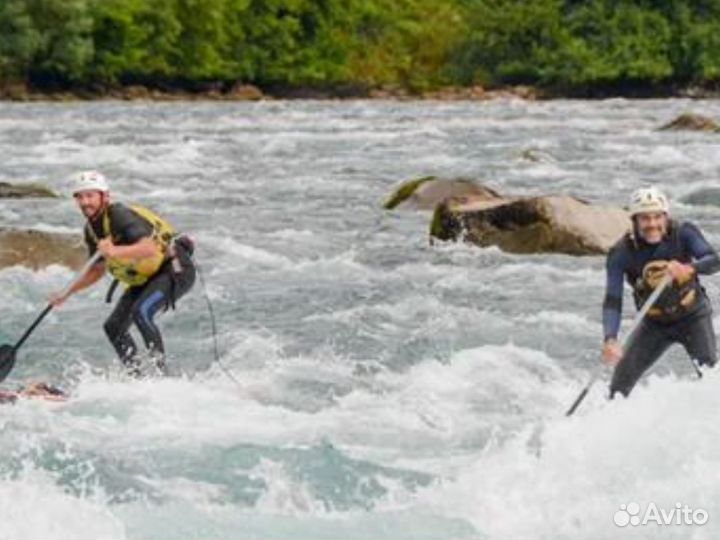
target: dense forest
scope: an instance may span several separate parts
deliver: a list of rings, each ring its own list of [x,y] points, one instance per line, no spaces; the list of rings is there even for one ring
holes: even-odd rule
[[[131,84],[167,90],[203,91],[208,88],[226,89],[241,81],[271,93],[296,88],[310,88],[361,95],[370,88],[399,88],[416,93],[449,86],[501,87],[511,85],[531,85],[550,95],[621,95],[670,93],[690,87],[714,89],[720,81],[720,0],[190,0],[0,0],[0,86],[19,85],[44,92],[79,89],[97,93]]]

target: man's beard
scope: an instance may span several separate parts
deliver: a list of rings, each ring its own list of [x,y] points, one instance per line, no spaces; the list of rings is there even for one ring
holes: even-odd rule
[[[95,208],[94,208],[90,206],[82,206],[81,209],[84,215],[89,219],[93,219],[98,213],[101,207]]]
[[[664,237],[667,231],[662,227],[652,227],[641,231],[643,237],[646,238],[651,238],[649,237],[657,238],[659,237],[660,239]]]

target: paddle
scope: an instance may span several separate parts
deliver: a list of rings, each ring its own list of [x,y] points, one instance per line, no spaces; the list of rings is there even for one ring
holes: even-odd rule
[[[667,274],[658,285],[642,307],[638,313],[630,328],[626,334],[626,337],[622,345],[623,350],[625,349],[634,332],[640,324],[647,313],[671,281],[671,277]],[[572,415],[586,396],[592,386],[601,374],[601,370],[596,370],[586,385],[580,393],[566,413],[566,417]]]
[[[0,346],[0,382],[4,380],[9,374],[13,368],[15,363],[17,350],[22,346],[34,330],[52,309],[53,305],[49,303],[43,310],[31,325],[14,345],[4,344]],[[66,295],[70,290],[102,256],[97,251],[86,263],[70,284],[68,284],[61,294]]]

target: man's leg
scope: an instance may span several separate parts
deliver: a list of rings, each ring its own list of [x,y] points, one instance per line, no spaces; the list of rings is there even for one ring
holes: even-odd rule
[[[132,312],[138,291],[132,288],[125,291],[116,305],[113,311],[104,324],[104,329],[107,336],[123,364],[132,372],[136,372],[138,367],[137,352],[137,346],[134,340],[128,331],[130,325],[132,321]]]
[[[623,396],[627,397],[632,389],[645,371],[665,352],[672,342],[659,326],[643,321],[639,326],[624,352],[623,357],[614,370],[610,387],[611,400],[616,392],[620,392]]]
[[[160,309],[166,309],[169,305],[172,283],[171,277],[168,270],[164,270],[155,276],[145,285],[133,306],[132,313],[132,319],[138,329],[149,352],[150,357],[161,371],[165,371],[164,354],[164,345],[161,333],[154,320],[155,316]]]
[[[714,366],[717,360],[716,345],[716,339],[713,327],[712,318],[712,311],[708,306],[682,323],[677,336],[678,341],[682,344],[692,360],[696,361],[700,365]]]
[[[160,309],[165,310],[190,290],[195,281],[195,269],[185,252],[180,252],[180,272],[174,272],[172,263],[166,266],[144,286],[133,307],[133,320],[140,332],[152,358],[160,371],[164,373],[166,368],[164,355],[165,351],[162,336],[154,321],[154,317]]]

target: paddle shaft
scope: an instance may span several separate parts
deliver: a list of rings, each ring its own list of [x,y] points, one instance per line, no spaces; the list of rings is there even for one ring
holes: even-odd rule
[[[62,296],[68,294],[73,287],[80,281],[95,263],[101,258],[101,252],[97,252],[90,257],[83,267],[78,273],[71,283],[69,283],[61,293]],[[53,308],[53,304],[49,303],[48,304],[12,348],[16,351],[21,347],[35,329]]]
[[[654,304],[665,289],[671,283],[671,277],[666,275],[641,308],[627,333],[622,345],[623,351],[629,342],[633,334],[639,326],[649,310]],[[590,389],[599,377],[601,373],[600,370],[596,370],[593,374],[588,382],[566,413],[566,417],[572,415],[587,395]]]

